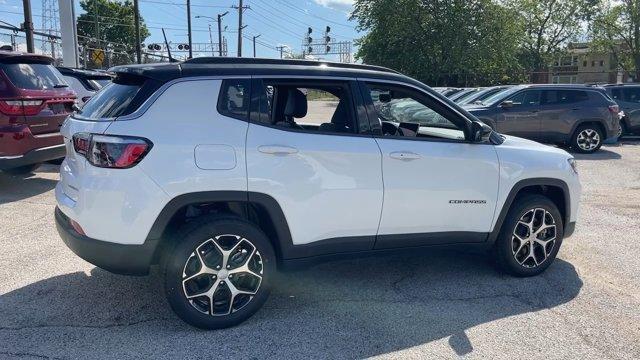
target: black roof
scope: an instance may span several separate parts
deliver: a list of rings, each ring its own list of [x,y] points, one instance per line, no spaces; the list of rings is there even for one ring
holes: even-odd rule
[[[181,62],[153,64],[130,65],[113,67],[108,71],[123,75],[127,74],[146,77],[164,82],[183,77],[207,76],[242,75],[288,75],[346,77],[365,77],[383,79],[393,79],[416,84],[424,87],[424,85],[393,70],[384,67],[360,64],[348,64],[324,61],[268,59],[255,58],[215,57],[200,57]]]

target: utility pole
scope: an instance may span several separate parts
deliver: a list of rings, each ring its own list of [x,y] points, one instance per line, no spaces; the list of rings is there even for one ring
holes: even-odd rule
[[[283,59],[283,51],[285,47],[282,45],[278,46],[277,45],[276,49],[279,50],[280,54],[280,59]]]
[[[222,14],[218,14],[217,16],[218,34],[218,50],[220,58],[222,55],[222,34],[221,36],[222,31],[222,27],[221,23],[222,21],[222,17],[223,17],[228,14],[228,11],[227,11]]]
[[[31,5],[30,0],[23,0],[23,4],[24,20],[23,28],[25,32],[26,38],[27,52],[34,53],[34,31],[32,19]]]
[[[189,54],[189,58],[192,58],[192,37],[191,18],[191,5],[190,0],[187,0],[187,10],[188,24],[187,22],[188,28],[188,36]]]
[[[133,0],[134,12],[135,33],[135,37],[136,45],[135,43],[136,57],[137,63],[140,64],[142,59],[141,53],[140,30],[140,26],[139,9],[138,0]]]
[[[247,26],[243,26],[242,14],[245,9],[250,9],[250,7],[248,6],[243,6],[243,0],[239,0],[239,4],[238,6],[234,6],[232,7],[238,10],[238,20],[239,18],[238,27],[238,46],[237,55],[238,57],[242,57],[242,30]]]
[[[253,56],[255,59],[256,55],[256,39],[260,37],[262,35],[260,34],[256,35],[254,35],[253,38]]]

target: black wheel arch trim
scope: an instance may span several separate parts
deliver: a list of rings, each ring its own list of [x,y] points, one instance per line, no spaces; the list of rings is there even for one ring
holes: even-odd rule
[[[514,201],[522,189],[531,186],[550,186],[562,189],[564,200],[564,208],[565,212],[563,222],[565,225],[570,223],[571,211],[571,204],[569,187],[565,181],[555,178],[530,178],[518,181],[511,189],[501,209],[493,229],[488,237],[488,242],[493,243],[497,238],[506,217]]]

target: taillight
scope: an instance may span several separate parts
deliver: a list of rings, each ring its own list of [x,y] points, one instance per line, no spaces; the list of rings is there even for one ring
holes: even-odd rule
[[[41,111],[44,100],[0,100],[0,112],[1,112],[7,115],[19,116],[23,115],[28,116],[37,115]]]
[[[617,114],[619,111],[619,105],[615,104],[616,105],[611,105],[608,107],[610,111],[611,112],[615,114]]]
[[[151,149],[152,144],[149,140],[142,138],[123,136],[102,135],[83,133],[78,133],[73,136],[73,145],[76,152],[84,157],[94,166],[106,168],[119,168],[121,169],[133,167],[142,160]]]

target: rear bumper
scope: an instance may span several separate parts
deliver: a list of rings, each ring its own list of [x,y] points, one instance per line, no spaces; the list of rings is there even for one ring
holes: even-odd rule
[[[113,273],[127,275],[147,275],[152,262],[158,241],[148,240],[143,245],[128,245],[112,243],[93,239],[80,234],[73,229],[67,216],[63,214],[61,210],[56,207],[55,212],[55,218],[57,230],[64,243],[77,255],[83,259],[103,269]]]
[[[47,147],[34,149],[29,151],[22,155],[8,156],[4,156],[0,157],[0,170],[4,170],[38,163],[57,159],[64,158],[66,153],[65,144],[59,144]]]

